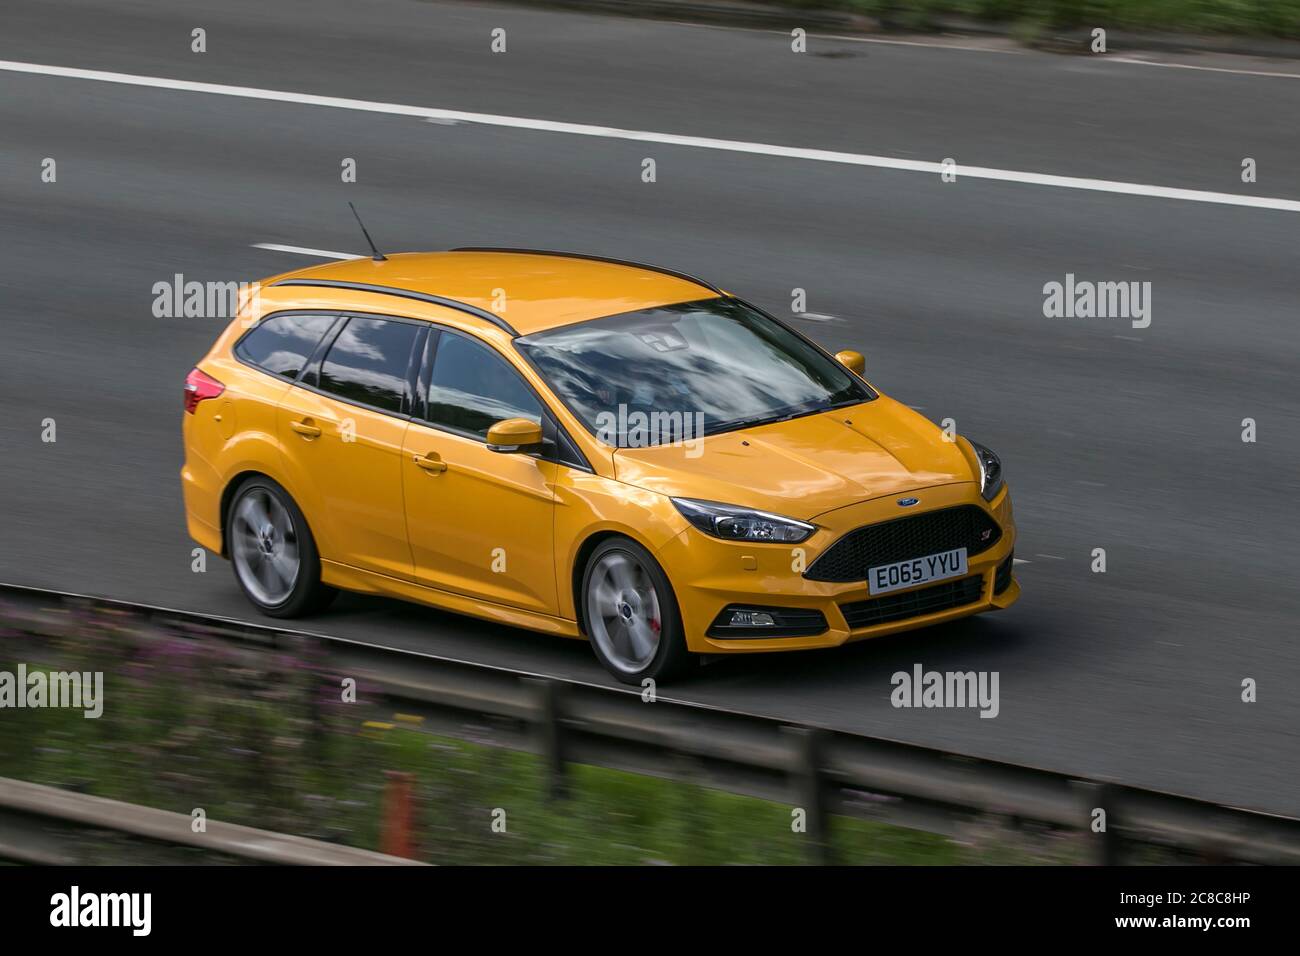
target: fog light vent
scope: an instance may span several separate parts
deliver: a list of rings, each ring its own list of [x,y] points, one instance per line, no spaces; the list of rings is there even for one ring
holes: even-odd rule
[[[774,638],[810,636],[820,634],[827,630],[827,622],[822,612],[816,609],[764,607],[739,605],[729,605],[720,612],[707,632],[708,636],[715,638]]]

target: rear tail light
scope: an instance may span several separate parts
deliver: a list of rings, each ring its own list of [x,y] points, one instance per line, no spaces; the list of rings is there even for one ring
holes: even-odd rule
[[[185,411],[193,415],[199,403],[204,400],[219,397],[224,391],[224,385],[220,382],[196,368],[191,371],[187,377],[184,392]]]

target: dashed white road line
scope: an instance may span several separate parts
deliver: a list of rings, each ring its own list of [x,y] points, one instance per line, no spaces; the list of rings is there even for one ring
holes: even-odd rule
[[[523,117],[414,106],[320,95],[11,61],[0,61],[0,71],[31,74],[340,109],[619,140],[625,140],[809,161],[927,173],[937,178],[942,172],[955,172],[958,180],[975,179],[1192,202],[1239,206],[1300,213],[1300,200],[1227,193],[976,166],[943,167],[942,163],[876,155],[665,133]],[[954,188],[950,182],[942,188]]]
[[[1017,565],[1033,563],[1026,559],[1017,558],[1013,558],[1013,564]]]
[[[271,251],[304,255],[322,258],[342,260],[361,258],[359,254],[344,253],[303,247],[270,243],[254,243],[251,247]]]
[[[1024,55],[1027,51],[1023,49],[1011,46],[981,45],[966,44],[956,41],[945,42],[941,41],[907,40],[837,34],[818,34],[812,35],[818,40],[830,40],[859,43],[898,46],[932,48],[936,49],[1009,55]],[[762,30],[762,32],[770,32],[785,35],[775,31]],[[729,27],[716,27],[716,29],[733,29]]]
[[[1107,55],[1104,59],[1115,62],[1153,67],[1233,74],[1251,76],[1300,79],[1300,73],[1294,73],[1240,69],[1168,62],[1145,60],[1139,58],[1112,56]]]

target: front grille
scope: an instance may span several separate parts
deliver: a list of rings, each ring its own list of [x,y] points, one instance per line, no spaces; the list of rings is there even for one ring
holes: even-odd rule
[[[858,629],[952,609],[975,603],[982,595],[983,575],[973,575],[953,581],[949,581],[908,592],[888,595],[868,600],[841,604],[840,608],[850,629]]]
[[[964,547],[971,558],[996,544],[1002,532],[989,514],[977,506],[963,505],[895,519],[859,528],[844,535],[810,565],[803,576],[810,580],[832,582],[866,581],[868,568],[929,555]]]
[[[1014,555],[1014,550],[997,568],[994,580],[994,594],[1001,594],[1009,587],[1012,582],[1012,575]]]

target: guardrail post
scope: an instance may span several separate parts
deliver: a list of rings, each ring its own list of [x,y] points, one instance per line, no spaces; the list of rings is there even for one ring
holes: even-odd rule
[[[798,807],[804,811],[809,858],[814,865],[831,865],[834,861],[830,840],[830,797],[823,767],[823,732],[812,728],[787,727],[783,728],[794,744],[792,776]]]
[[[555,681],[547,679],[531,680],[537,697],[535,731],[540,755],[543,761],[548,779],[549,795],[552,800],[564,799],[568,794],[568,784],[563,743],[563,711],[560,685]]]
[[[385,785],[381,839],[381,853],[409,859],[414,859],[414,844],[412,832],[412,815],[411,796],[413,777],[409,772],[385,771]]]
[[[1096,850],[1096,861],[1099,865],[1108,866],[1122,865],[1126,848],[1124,840],[1120,833],[1120,826],[1122,822],[1118,787],[1108,784],[1102,784],[1096,789],[1097,805],[1105,810],[1105,830],[1101,833]]]

